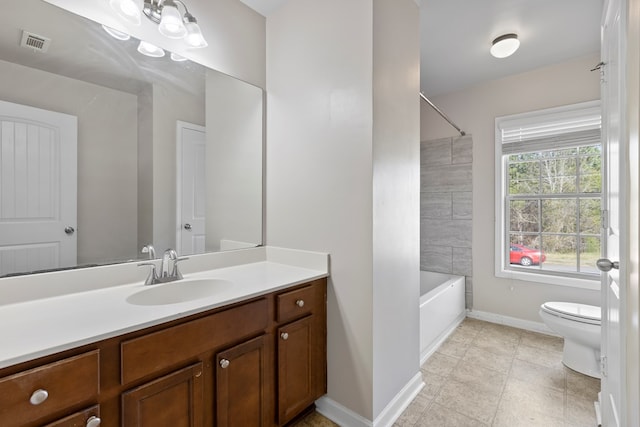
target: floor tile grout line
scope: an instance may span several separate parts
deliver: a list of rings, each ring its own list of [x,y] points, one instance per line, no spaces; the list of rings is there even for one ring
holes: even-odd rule
[[[521,337],[519,334],[518,339],[518,343],[514,352],[511,358],[511,361],[508,372],[501,390],[500,395],[498,399],[498,404],[492,419],[490,426],[494,426],[499,409],[503,399],[505,390],[513,369],[513,365],[517,352],[519,346],[521,342]]]

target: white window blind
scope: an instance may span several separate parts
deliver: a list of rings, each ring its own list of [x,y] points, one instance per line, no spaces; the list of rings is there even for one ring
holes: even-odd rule
[[[596,144],[600,142],[601,115],[599,101],[581,104],[578,108],[567,111],[561,108],[548,110],[538,114],[528,114],[526,118],[519,115],[497,120],[497,138],[501,141],[503,154],[512,154],[521,152],[534,151],[551,148],[568,148],[583,145]]]

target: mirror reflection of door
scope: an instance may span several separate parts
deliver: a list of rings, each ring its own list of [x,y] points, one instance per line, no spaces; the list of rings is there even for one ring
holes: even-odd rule
[[[0,276],[20,272],[42,270],[76,265],[77,251],[76,229],[77,209],[77,117],[4,101],[0,102]]]
[[[177,177],[178,182],[177,191],[177,202],[178,206],[177,219],[178,228],[177,233],[177,245],[180,255],[205,253],[205,156],[206,136],[205,127],[185,122],[177,121],[177,148],[178,152]]]

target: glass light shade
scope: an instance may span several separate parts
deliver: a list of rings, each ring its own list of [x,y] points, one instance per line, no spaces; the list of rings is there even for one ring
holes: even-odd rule
[[[106,32],[111,36],[119,40],[125,41],[130,39],[130,35],[126,33],[119,31],[107,26],[103,25],[102,26],[105,32]]]
[[[506,34],[497,38],[493,41],[492,46],[490,50],[491,55],[497,58],[505,58],[513,54],[520,47],[520,43],[516,34]]]
[[[198,48],[203,48],[209,46],[205,39],[198,24],[194,21],[186,23],[187,35],[185,39],[186,43],[191,47]]]
[[[131,24],[138,26],[141,22],[141,13],[140,9],[133,0],[110,0],[110,5],[113,10],[117,12],[117,14]]]
[[[159,24],[159,32],[166,37],[176,39],[181,39],[187,34],[187,30],[184,24],[180,13],[174,3],[166,1],[164,4],[161,15],[161,20]]]
[[[181,62],[186,61],[189,59],[178,54],[172,52],[170,56],[171,59],[176,62]]]
[[[165,54],[164,50],[148,42],[144,41],[140,41],[137,49],[139,53],[147,56],[156,58],[163,57]]]

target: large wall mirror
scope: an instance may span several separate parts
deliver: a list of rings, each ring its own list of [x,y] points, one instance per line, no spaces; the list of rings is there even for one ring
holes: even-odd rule
[[[149,256],[141,253],[142,246],[152,244],[158,254],[166,248],[175,248],[182,255],[262,245],[263,90],[188,60],[172,60],[170,53],[158,59],[138,54],[138,39],[119,40],[109,35],[99,24],[39,0],[16,1],[4,12],[0,29],[0,231],[0,277],[37,271],[130,261]]]

